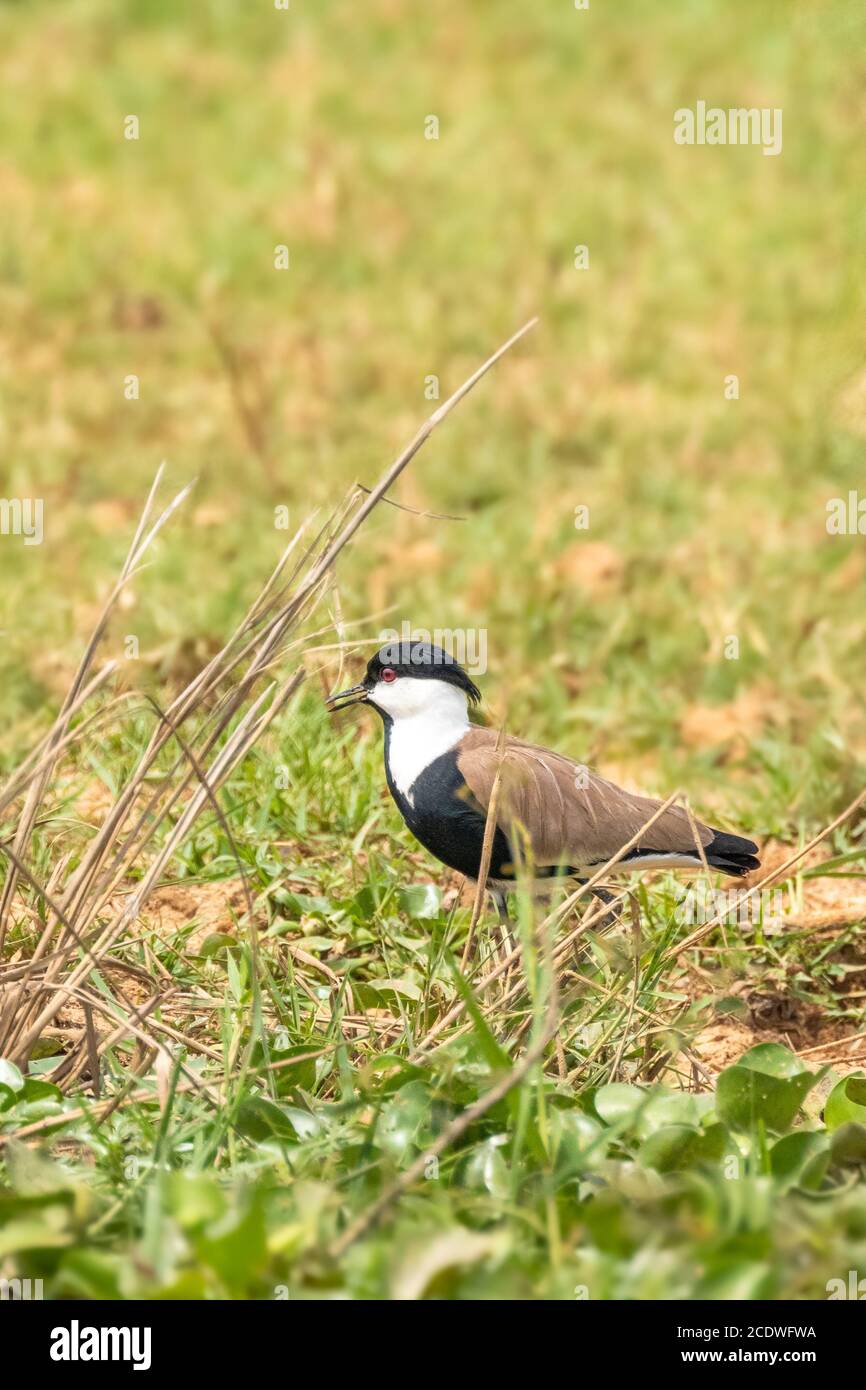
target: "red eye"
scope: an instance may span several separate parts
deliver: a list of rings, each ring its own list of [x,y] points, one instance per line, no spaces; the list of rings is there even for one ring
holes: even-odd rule
[[[391,683],[397,679],[397,674],[395,670],[391,668],[384,668],[380,674],[380,679],[386,683]]]

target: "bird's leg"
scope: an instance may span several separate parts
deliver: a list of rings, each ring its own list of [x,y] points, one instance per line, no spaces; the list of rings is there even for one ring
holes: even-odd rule
[[[602,916],[594,925],[597,930],[607,930],[616,925],[619,919],[619,911],[612,911]],[[589,894],[604,904],[615,902],[615,895],[602,887],[594,887],[589,890]],[[576,880],[578,886],[583,886],[588,880]]]
[[[596,887],[591,890],[591,895],[597,898],[604,903],[610,903],[614,901],[614,895],[609,891],[600,887]]]
[[[490,895],[497,910],[504,953],[511,953],[515,948],[511,928],[511,920],[507,906],[507,897],[503,890],[496,888],[489,888]]]
[[[619,910],[614,910],[607,913],[599,919],[596,925],[599,930],[608,930],[619,923]],[[615,895],[603,888],[595,887],[590,890],[592,896],[605,904],[609,904],[615,901]]]
[[[507,906],[507,898],[505,892],[498,888],[489,888],[488,890],[496,908],[500,922],[510,923],[510,918]]]

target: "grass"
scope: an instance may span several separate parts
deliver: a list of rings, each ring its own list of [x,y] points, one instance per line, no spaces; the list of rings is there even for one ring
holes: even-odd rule
[[[406,511],[381,506],[340,560],[336,581],[273,673],[285,681],[302,655],[309,678],[228,777],[218,799],[175,844],[178,803],[119,887],[128,898],[161,848],[174,844],[148,909],[36,1044],[0,1066],[0,1277],[43,1277],[55,1296],[584,1298],[816,1297],[866,1259],[861,1081],[863,972],[862,815],[853,815],[784,882],[786,928],[725,925],[684,955],[674,880],[656,876],[635,890],[640,930],[587,928],[554,969],[522,905],[523,963],[485,989],[501,943],[486,917],[466,980],[457,972],[472,904],[408,836],[384,791],[378,731],[368,721],[328,720],[320,694],[337,680],[337,634],[364,643],[401,622],[487,634],[486,716],[662,796],[684,786],[697,813],[793,851],[827,826],[864,787],[863,537],[828,535],[826,503],[860,486],[866,411],[862,341],[862,62],[852,7],[683,5],[414,7],[382,0],[358,14],[343,3],[239,8],[73,0],[61,10],[38,2],[0,4],[0,198],[0,422],[4,496],[44,499],[45,543],[0,535],[0,762],[10,776],[52,724],[127,549],[156,467],[165,458],[165,496],[198,479],[113,612],[98,653],[121,669],[91,708],[129,691],[102,731],[86,730],[56,767],[26,855],[35,882],[63,886],[92,846],[107,807],[130,782],[159,720],[142,693],[165,708],[234,632],[288,538],[317,508],[320,525],[356,481],[369,486],[433,407],[502,339],[535,311],[542,322],[443,426],[393,489]],[[672,111],[697,100],[783,108],[784,153],[675,146]],[[17,890],[5,940],[5,991],[51,917],[35,887]],[[20,820],[21,800],[4,811],[4,842]],[[168,787],[168,754],[144,787]],[[241,866],[254,899],[254,930],[239,886]],[[140,139],[122,138],[127,115],[139,115]],[[577,244],[589,246],[589,270],[573,268]]]

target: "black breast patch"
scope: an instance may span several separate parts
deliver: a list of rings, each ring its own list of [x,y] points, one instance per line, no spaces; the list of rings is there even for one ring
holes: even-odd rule
[[[449,867],[471,878],[477,878],[480,867],[486,819],[486,813],[472,795],[458,768],[456,750],[449,750],[433,761],[421,772],[413,784],[411,801],[394,785],[389,766],[386,730],[385,764],[388,787],[408,827],[426,849]],[[512,854],[505,834],[497,827],[492,846],[490,873],[491,878],[513,877]]]
[[[409,829],[424,847],[444,864],[472,879],[477,879],[480,868],[487,812],[474,797],[458,768],[456,748],[449,750],[433,761],[419,774],[412,786],[412,802],[397,788],[392,778],[389,763],[390,721],[385,720],[385,768],[388,787]],[[501,880],[515,880],[514,854],[503,831],[497,827],[492,843],[489,878]],[[571,865],[545,865],[533,868],[534,879],[577,877],[577,870]]]

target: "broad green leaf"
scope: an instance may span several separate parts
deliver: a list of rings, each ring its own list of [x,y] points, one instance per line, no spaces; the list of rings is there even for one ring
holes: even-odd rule
[[[648,1103],[648,1093],[635,1086],[625,1083],[610,1083],[599,1088],[595,1093],[594,1104],[597,1114],[608,1124],[624,1124],[633,1121],[638,1112]]]
[[[81,1182],[77,1180],[59,1164],[26,1143],[12,1140],[6,1145],[6,1160],[10,1184],[13,1190],[26,1196],[40,1196],[45,1194],[83,1190]]]
[[[309,1092],[315,1086],[317,1078],[317,1064],[320,1059],[309,1054],[319,1051],[323,1045],[323,1039],[311,1038],[308,1042],[281,1047],[277,1044],[282,1040],[278,1037],[270,1043],[270,1060],[273,1065],[271,1074],[277,1089],[280,1093],[300,1088]]]
[[[367,923],[375,919],[378,909],[378,903],[377,896],[367,884],[350,899],[341,901],[341,906],[360,922]]]
[[[10,1091],[17,1092],[24,1087],[24,1078],[18,1067],[10,1061],[0,1057],[0,1085],[8,1087]]]
[[[24,1216],[8,1221],[0,1231],[0,1257],[21,1251],[61,1248],[70,1244],[73,1238],[70,1230],[65,1226],[56,1225],[47,1221],[44,1212],[38,1215]]]
[[[703,1113],[712,1108],[712,1097],[699,1097],[683,1091],[674,1091],[658,1088],[651,1091],[637,1119],[637,1133],[642,1138],[646,1138],[656,1130],[669,1125],[698,1126]]]
[[[441,891],[435,884],[413,884],[399,891],[398,900],[401,910],[411,917],[417,919],[430,919],[438,916],[441,905]]]
[[[296,1126],[284,1109],[265,1097],[253,1096],[240,1103],[235,1120],[235,1128],[241,1134],[255,1141],[263,1141],[277,1139],[287,1142],[297,1142],[298,1135]]]
[[[556,1109],[551,1112],[550,1122],[554,1143],[554,1155],[557,1172],[561,1174],[580,1173],[587,1167],[587,1159],[594,1163],[605,1158],[612,1141],[610,1133],[596,1118],[577,1109]]]
[[[60,1248],[72,1243],[74,1214],[72,1197],[67,1193],[38,1196],[17,1195],[0,1189],[0,1258],[22,1251]]]
[[[303,937],[303,950],[308,953],[314,954],[331,950],[334,945],[334,938],[330,935],[305,934]]]
[[[123,1296],[120,1280],[124,1262],[120,1256],[92,1249],[75,1249],[62,1253],[58,1270],[58,1292],[62,1297],[91,1300],[120,1300]]]
[[[366,1091],[376,1090],[381,1094],[387,1094],[398,1090],[410,1080],[424,1078],[427,1074],[425,1068],[411,1063],[398,1054],[385,1052],[373,1056],[361,1066],[357,1074],[357,1081],[360,1089]],[[381,1080],[380,1073],[390,1073]]]
[[[422,1299],[428,1292],[443,1295],[442,1281],[450,1274],[460,1269],[496,1255],[504,1254],[510,1239],[505,1232],[478,1233],[458,1225],[415,1240],[398,1260],[392,1281],[392,1297],[398,1301]]]
[[[223,1216],[194,1241],[198,1257],[213,1268],[229,1287],[242,1288],[261,1270],[267,1258],[267,1244],[263,1211],[258,1200],[254,1197],[250,1200],[229,1208]]]
[[[832,1131],[847,1123],[854,1122],[866,1125],[866,1078],[859,1074],[852,1074],[842,1079],[833,1089],[827,1099],[824,1111],[824,1121],[828,1130]]]
[[[716,1269],[710,1268],[696,1290],[694,1297],[716,1301],[743,1301],[770,1298],[774,1285],[775,1272],[770,1265],[742,1259],[738,1261],[725,1261]]]
[[[767,1075],[779,1078],[790,1078],[807,1073],[808,1069],[799,1057],[789,1049],[777,1043],[762,1043],[754,1046],[746,1051],[739,1059],[736,1065]]]
[[[286,910],[286,914],[296,921],[303,916],[314,915],[327,918],[334,910],[334,905],[330,900],[324,897],[301,894],[286,890],[278,890],[273,896],[275,901]]]
[[[393,994],[410,999],[416,1003],[422,999],[422,991],[415,982],[405,977],[399,978],[374,979],[367,981],[367,987],[381,994]]]
[[[169,1207],[178,1223],[184,1229],[193,1229],[218,1220],[226,1209],[226,1199],[216,1180],[208,1175],[179,1172],[169,1173],[166,1187]]]
[[[419,1145],[429,1133],[432,1100],[427,1086],[419,1081],[410,1081],[394,1094],[382,1110],[376,1132],[378,1144],[399,1159],[412,1147]]]
[[[204,938],[199,947],[197,954],[199,958],[210,959],[229,950],[229,948],[237,945],[235,938],[227,933],[211,933]]]
[[[281,1107],[283,1113],[293,1126],[299,1139],[305,1139],[319,1132],[323,1127],[323,1121],[319,1116],[297,1106],[286,1105]]]
[[[795,1186],[811,1191],[819,1191],[830,1162],[830,1146],[826,1132],[801,1130],[784,1136],[773,1144],[770,1154],[770,1167],[773,1174],[784,1188]]]
[[[508,1169],[501,1149],[508,1141],[508,1135],[494,1135],[478,1146],[468,1159],[463,1172],[463,1181],[466,1186],[485,1190],[493,1197],[503,1201],[508,1200],[510,1189]]]
[[[831,1149],[833,1161],[844,1165],[857,1166],[866,1164],[866,1125],[854,1121],[844,1123],[832,1132]]]
[[[14,1123],[15,1127],[61,1113],[63,1107],[63,1096],[59,1088],[51,1083],[28,1075],[19,1090],[12,1091],[9,1087],[0,1085],[0,1114],[5,1112],[9,1123]]]
[[[14,1118],[15,1126],[21,1126],[56,1115],[62,1114],[63,1108],[63,1103],[51,1097],[45,1099],[29,1101],[20,1100],[6,1114],[6,1120]],[[0,1112],[4,1108],[0,1103]]]
[[[0,1084],[0,1114],[11,1111],[20,1092],[14,1091],[8,1086]]]
[[[727,1130],[720,1124],[712,1125],[706,1130],[687,1125],[671,1124],[657,1129],[644,1141],[638,1152],[638,1162],[659,1172],[681,1171],[705,1162],[718,1161],[726,1151],[728,1140]]]
[[[59,1087],[52,1083],[36,1078],[28,1076],[25,1080],[24,1085],[20,1094],[25,1102],[32,1102],[46,1100],[53,1100],[62,1101],[63,1095]]]
[[[762,1122],[771,1132],[782,1133],[789,1128],[810,1089],[814,1086],[823,1074],[803,1071],[785,1076],[772,1075],[740,1063],[724,1070],[718,1078],[716,1089],[716,1111],[721,1120],[736,1130],[748,1132],[753,1130]]]

